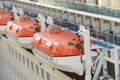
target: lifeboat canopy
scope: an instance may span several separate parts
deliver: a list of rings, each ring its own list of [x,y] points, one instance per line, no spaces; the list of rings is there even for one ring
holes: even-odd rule
[[[9,12],[2,10],[0,12],[0,25],[4,25],[8,23],[7,22],[10,20],[13,20],[13,13],[11,12]]]
[[[79,53],[78,49],[76,43],[77,45],[78,39],[78,37],[74,34],[68,31],[62,30],[60,28],[56,27],[52,27],[50,28],[49,28],[45,31],[47,32],[42,32],[36,33],[33,37],[32,41],[32,45],[36,48],[40,50],[46,54],[50,56],[56,57],[69,56],[73,56],[81,54],[85,54],[84,53],[81,48],[81,53]],[[80,40],[82,40],[82,37],[80,37]]]
[[[37,29],[39,29],[38,23],[34,20],[33,19],[29,19],[25,16],[19,16],[17,20],[9,21],[7,24],[7,28],[6,28],[8,33],[12,34],[14,36],[19,37],[17,38],[22,37],[32,37],[34,33],[35,34],[37,31]]]

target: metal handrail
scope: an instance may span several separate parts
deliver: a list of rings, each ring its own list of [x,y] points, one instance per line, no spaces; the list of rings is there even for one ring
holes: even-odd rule
[[[117,35],[119,34],[111,34],[107,32],[103,32],[98,30],[92,29],[90,29],[90,35],[93,37],[99,39],[97,40],[101,39],[107,42],[118,45],[120,46],[120,36]]]

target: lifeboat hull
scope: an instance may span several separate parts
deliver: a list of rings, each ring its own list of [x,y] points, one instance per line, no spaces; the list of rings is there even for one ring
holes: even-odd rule
[[[18,38],[8,33],[7,34],[7,38],[12,41],[16,43],[16,44],[20,46],[28,49],[32,49],[31,41],[32,37],[22,37]]]
[[[43,52],[42,52],[39,50],[35,48],[33,48],[33,51],[34,55],[43,60],[45,60],[49,62],[56,68],[64,71],[71,72],[75,73],[81,76],[82,75],[84,75],[84,65],[81,61],[82,56],[78,55],[76,56],[62,57],[51,57],[47,55]]]

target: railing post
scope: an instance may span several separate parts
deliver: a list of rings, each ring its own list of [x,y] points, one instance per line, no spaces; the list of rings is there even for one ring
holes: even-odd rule
[[[115,41],[114,36],[116,35],[113,34],[112,36],[113,40],[113,44],[115,44],[115,42],[114,39]]]
[[[94,30],[96,31],[97,38],[99,41],[99,35],[97,31],[98,30]]]

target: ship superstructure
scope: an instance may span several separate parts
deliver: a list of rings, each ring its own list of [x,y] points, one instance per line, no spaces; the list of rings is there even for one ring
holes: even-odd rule
[[[20,14],[25,15],[32,19],[36,20],[37,18],[37,23],[42,22],[40,26],[39,25],[39,30],[42,35],[41,36],[38,33],[36,33],[33,40],[38,40],[38,44],[42,42],[50,47],[50,49],[56,49],[54,45],[50,43],[46,37],[50,37],[49,33],[48,34],[49,36],[47,36],[47,32],[46,28],[50,26],[58,27],[62,30],[68,31],[73,34],[78,36],[79,37],[83,37],[82,41],[80,41],[83,45],[81,46],[84,46],[84,55],[79,56],[80,61],[76,60],[77,61],[82,63],[78,64],[77,63],[73,64],[77,67],[83,65],[80,68],[83,74],[79,74],[79,70],[78,72],[71,69],[66,70],[66,66],[68,68],[64,61],[65,58],[61,60],[65,63],[56,64],[52,64],[55,63],[59,63],[58,57],[62,57],[59,55],[55,56],[53,55],[58,53],[60,49],[58,50],[54,54],[50,54],[46,55],[46,53],[50,51],[48,50],[41,50],[41,46],[36,44],[35,46],[33,43],[33,47],[31,47],[30,41],[31,43],[31,38],[19,38],[18,37],[11,40],[9,38],[7,33],[7,36],[5,30],[3,30],[4,32],[5,33],[1,32],[0,46],[0,50],[6,54],[1,54],[1,60],[18,76],[20,80],[40,80],[38,79],[45,80],[62,80],[60,79],[69,80],[74,80],[72,79],[78,80],[82,80],[84,76],[86,80],[119,80],[120,78],[120,62],[119,58],[120,54],[120,21],[119,16],[120,18],[119,11],[120,13],[119,7],[120,7],[118,3],[120,3],[119,0],[114,1],[112,0],[108,0],[104,1],[100,0],[73,0],[75,1],[67,0],[63,1],[59,0],[46,0],[30,1],[19,0],[15,1],[1,1],[1,4],[4,4],[4,9],[7,11],[12,11],[14,15],[14,19],[18,19],[16,14]],[[17,41],[21,42],[26,43],[29,41],[30,48],[24,46],[19,45]],[[32,53],[42,53],[37,57]],[[53,29],[50,31],[59,31],[59,29]],[[42,39],[40,37],[45,34],[42,33],[46,33],[44,38]],[[75,63],[74,62],[76,58],[74,60],[70,59],[67,61],[72,60],[71,63]],[[50,41],[56,40],[60,37],[52,40],[52,35]],[[30,29],[34,27],[29,26],[29,30]],[[70,54],[74,53],[74,49],[72,53],[70,50]],[[77,76],[77,77],[72,75],[74,75],[75,72]],[[90,45],[90,38],[92,43]],[[45,39],[46,41],[47,42],[42,41]],[[33,78],[32,75],[36,75]],[[60,48],[65,49],[61,47],[60,45]],[[63,54],[65,56],[64,57],[68,56]],[[13,21],[9,21],[9,23],[11,22]],[[46,45],[46,49],[48,49],[47,47]],[[53,47],[55,48],[51,48],[51,46]],[[3,6],[0,7],[3,8]],[[9,32],[9,30],[6,31]],[[72,45],[72,43],[69,44]],[[53,58],[56,57],[56,59]],[[50,18],[52,17],[53,19]],[[74,38],[73,41],[75,40]],[[61,44],[64,45],[66,44]],[[39,49],[34,49],[37,48]]]

